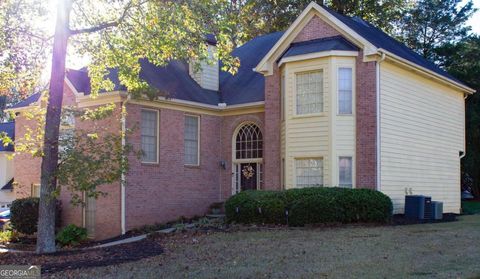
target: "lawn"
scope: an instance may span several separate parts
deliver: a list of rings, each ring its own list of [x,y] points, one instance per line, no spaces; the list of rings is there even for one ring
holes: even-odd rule
[[[462,278],[480,276],[480,266],[478,262],[480,258],[480,215],[460,216],[460,221],[447,223],[398,226],[288,229],[254,230],[229,233],[215,233],[208,235],[178,234],[174,237],[162,239],[165,251],[162,255],[114,266],[92,268],[52,274],[53,277],[62,278],[67,276],[89,278],[285,278],[350,278],[354,277],[383,278],[403,278],[407,277],[436,278]]]
[[[462,209],[465,214],[479,214],[480,212],[480,201],[476,200],[477,201],[462,201]]]

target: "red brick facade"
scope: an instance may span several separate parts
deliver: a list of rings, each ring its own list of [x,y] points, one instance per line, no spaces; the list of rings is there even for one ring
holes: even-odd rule
[[[377,146],[376,141],[377,131],[376,92],[376,62],[362,62],[363,55],[360,51],[356,64],[356,154],[356,182],[357,188],[365,188],[376,189],[377,185],[376,173],[377,161]]]
[[[298,34],[293,41],[296,42],[307,41],[322,38],[337,36],[341,35],[338,31],[318,17],[319,16],[314,16],[305,26]]]
[[[280,72],[277,65],[274,65],[273,74],[265,77],[265,112],[230,116],[224,116],[205,114],[200,114],[200,163],[198,167],[184,166],[184,122],[186,111],[162,108],[148,107],[127,103],[126,127],[132,129],[133,133],[127,137],[127,142],[133,145],[135,150],[140,150],[141,143],[140,122],[142,108],[157,110],[159,114],[159,162],[154,164],[142,163],[135,154],[129,156],[130,169],[126,176],[125,199],[125,223],[127,231],[143,225],[171,221],[183,216],[188,217],[205,214],[212,203],[225,200],[232,195],[232,140],[236,129],[244,122],[255,122],[263,133],[264,145],[263,161],[264,167],[264,189],[281,190],[281,148],[280,127],[281,123]],[[357,59],[356,70],[356,159],[356,179],[357,187],[376,187],[376,89],[375,62],[364,62],[361,52]],[[103,186],[101,190],[109,193],[106,197],[100,197],[96,203],[96,238],[103,239],[121,234],[121,187],[120,182]],[[18,197],[30,196],[31,183],[39,183],[40,159],[32,159],[27,155],[18,155],[15,159],[16,170],[15,179],[21,185],[15,189]],[[295,38],[294,42],[341,35],[338,31],[315,16]],[[62,191],[61,198],[63,205],[63,224],[73,223],[83,225],[83,209],[69,205],[70,196],[67,191]],[[101,125],[111,131],[121,131],[120,103],[117,103],[117,110],[114,116],[103,121]],[[31,124],[20,115],[16,121],[16,133],[20,138],[25,130],[24,126]],[[67,86],[65,92],[65,105],[74,104],[74,96]],[[83,129],[97,128],[89,127],[87,123],[79,123],[77,127]]]
[[[274,67],[273,75],[265,77],[265,146],[264,157],[265,179],[265,188],[271,190],[281,189],[281,137],[280,133],[281,127],[281,107],[280,84],[280,72],[276,64]]]
[[[141,163],[134,155],[130,156],[130,170],[127,175],[126,198],[126,224],[127,230],[143,225],[174,220],[181,216],[190,217],[207,213],[208,208],[212,203],[220,201],[220,156],[221,146],[220,129],[222,122],[219,116],[200,115],[200,167],[184,166],[184,121],[185,113],[177,110],[160,109],[159,152],[159,164],[149,164]],[[128,113],[126,122],[128,128],[138,127],[142,106],[128,104],[127,109]],[[128,138],[128,142],[133,145],[134,149],[139,150],[141,142],[140,130],[135,128],[133,134]]]
[[[221,157],[224,162],[225,160],[225,169],[222,169],[221,174],[221,192],[220,194],[221,200],[225,200],[232,195],[233,190],[232,187],[233,187],[232,182],[234,173],[232,169],[232,145],[234,134],[237,128],[246,122],[252,122],[256,124],[261,130],[264,136],[265,134],[264,113],[258,113],[254,114],[250,114],[231,116],[226,116],[222,118],[221,141],[222,148],[221,152],[222,156]]]

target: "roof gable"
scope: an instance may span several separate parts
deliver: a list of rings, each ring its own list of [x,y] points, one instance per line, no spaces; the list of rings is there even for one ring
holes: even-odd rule
[[[364,50],[364,56],[375,54],[377,50],[376,47],[349,27],[325,10],[325,8],[312,1],[297,18],[278,41],[256,66],[254,70],[267,75],[272,74],[274,62],[283,54],[290,45],[299,36],[303,39],[312,40],[307,36],[302,36],[302,31],[310,22],[319,20],[326,23],[330,28],[321,28],[322,31],[326,32],[325,37],[342,35],[349,41]],[[338,32],[331,31],[333,30]]]
[[[254,70],[268,76],[273,73],[273,65],[284,53],[295,40],[296,37],[306,25],[309,22],[316,16],[336,30],[349,41],[363,50],[363,61],[373,61],[380,59],[380,55],[386,54],[390,59],[399,60],[400,63],[419,71],[423,74],[429,75],[464,92],[471,93],[476,92],[464,84],[433,63],[425,59],[403,44],[399,42],[371,24],[359,18],[344,16],[330,9],[312,2],[307,7],[272,48],[258,64]],[[316,28],[328,34],[331,30]]]

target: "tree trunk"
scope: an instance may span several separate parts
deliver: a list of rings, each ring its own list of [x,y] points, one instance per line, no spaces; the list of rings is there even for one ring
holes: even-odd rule
[[[56,205],[54,195],[57,185],[55,173],[57,168],[58,160],[58,143],[65,75],[65,66],[67,47],[69,35],[69,17],[71,9],[71,0],[58,0],[56,25],[52,57],[52,65],[45,125],[45,132],[42,163],[41,166],[41,186],[40,195],[39,216],[37,238],[37,253],[48,253],[55,252],[56,248],[55,243],[55,209]]]

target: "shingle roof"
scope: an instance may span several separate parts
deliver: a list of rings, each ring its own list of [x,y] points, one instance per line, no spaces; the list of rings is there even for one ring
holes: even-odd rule
[[[252,70],[256,65],[278,40],[284,32],[277,32],[258,37],[237,48],[233,51],[232,55],[239,58],[241,62],[238,72],[234,75],[221,71],[219,75],[219,92],[205,89],[198,85],[198,83],[190,77],[187,63],[180,61],[172,61],[165,66],[159,67],[145,60],[141,60],[141,68],[140,77],[170,98],[213,105],[224,102],[230,105],[260,101],[264,100],[264,76]],[[80,70],[67,70],[67,77],[77,90],[86,94],[90,94],[90,88],[88,74],[84,68]],[[114,69],[109,72],[108,78],[115,84],[115,90],[126,90],[119,83],[117,71]]]
[[[360,49],[339,35],[334,37],[330,37],[301,42],[293,43],[289,47],[282,57],[287,57],[318,52],[325,51],[335,50],[350,51],[357,51]]]
[[[190,77],[187,63],[179,61],[173,61],[162,67],[155,66],[147,61],[141,61],[142,71],[141,69],[140,77],[150,84],[150,85],[166,94],[170,98],[196,102],[213,105],[217,105],[220,101],[220,97],[218,92],[202,88],[197,82]]]
[[[285,32],[276,32],[255,38],[234,50],[232,55],[240,59],[241,65],[236,74],[232,75],[226,72],[220,71],[219,76],[219,92],[203,89],[189,75],[187,62],[179,61],[173,61],[162,67],[155,66],[147,61],[141,61],[142,68],[140,76],[152,86],[171,98],[213,105],[224,102],[228,105],[264,101],[264,79],[263,75],[253,70]],[[433,63],[427,60],[371,24],[359,18],[344,16],[328,8],[323,7],[328,12],[375,46],[386,50],[400,57],[454,81],[462,83]],[[332,37],[305,42],[293,43],[285,53],[283,57],[329,50],[358,50],[355,46],[342,37]],[[90,95],[90,83],[86,69],[67,71],[67,77],[78,91]],[[115,85],[115,90],[125,90],[125,87],[120,85],[118,78],[117,70],[113,69],[109,73],[108,77]],[[35,94],[11,108],[16,108],[26,106],[38,100],[41,94]],[[211,43],[215,42],[214,36],[209,35],[206,40]]]
[[[364,38],[378,48],[382,48],[400,57],[436,73],[447,78],[463,84],[463,83],[430,61],[415,52],[402,43],[396,40],[378,28],[358,17],[349,17],[338,13],[324,6],[322,6],[327,11]]]
[[[41,93],[39,92],[34,94],[33,94],[25,99],[14,105],[10,108],[16,108],[25,107],[30,105],[38,101],[41,95]]]
[[[15,122],[8,122],[4,123],[0,123],[0,133],[3,132],[5,132],[13,141],[15,138]],[[11,144],[7,145],[9,146],[4,146],[3,142],[1,140],[0,142],[0,151],[14,151],[14,146]]]
[[[5,184],[1,189],[0,187],[0,190],[13,190],[13,188],[14,178],[13,178]]]
[[[232,55],[239,58],[241,62],[238,72],[234,75],[224,72],[220,72],[220,91],[224,102],[228,105],[240,104],[244,103],[262,101],[264,100],[264,78],[262,74],[253,71],[253,69],[280,38],[284,32],[277,32],[258,37],[237,48],[233,51]]]

